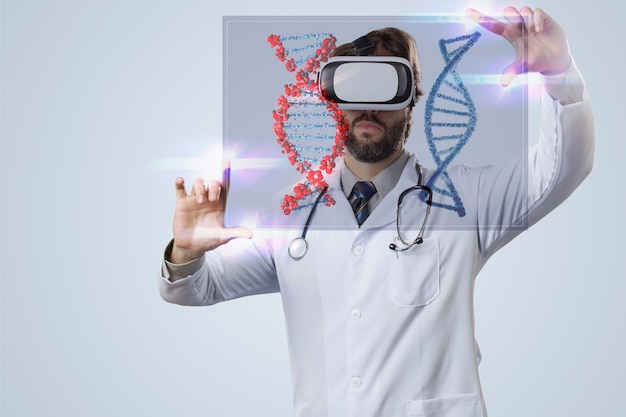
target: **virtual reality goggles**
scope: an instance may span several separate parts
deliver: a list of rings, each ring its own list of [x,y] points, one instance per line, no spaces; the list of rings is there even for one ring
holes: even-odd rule
[[[408,60],[399,57],[379,56],[337,56],[329,59],[327,63],[321,68],[318,74],[318,86],[321,94],[327,99],[337,103],[340,110],[378,110],[387,111],[403,109],[416,102],[416,91],[413,71]]]

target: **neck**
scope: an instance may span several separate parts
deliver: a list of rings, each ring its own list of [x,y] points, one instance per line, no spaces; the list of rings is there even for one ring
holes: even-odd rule
[[[363,180],[370,181],[383,170],[397,159],[404,151],[402,146],[391,155],[383,160],[376,162],[364,162],[356,160],[347,150],[346,152],[344,161],[346,166],[358,177]]]

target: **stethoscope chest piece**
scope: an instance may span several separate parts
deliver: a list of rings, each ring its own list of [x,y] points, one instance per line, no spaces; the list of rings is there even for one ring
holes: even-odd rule
[[[299,260],[303,258],[306,254],[308,250],[308,243],[306,240],[306,235],[309,227],[318,205],[325,194],[327,190],[327,187],[324,187],[317,197],[308,216],[303,229],[301,236],[295,238],[289,243],[288,248],[288,253],[292,259]]]
[[[303,258],[307,252],[308,248],[308,244],[305,238],[301,237],[294,238],[289,244],[288,247],[288,252],[291,258],[295,260],[299,260]]]

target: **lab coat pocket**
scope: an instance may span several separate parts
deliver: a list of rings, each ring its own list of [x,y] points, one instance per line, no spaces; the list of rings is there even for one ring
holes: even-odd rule
[[[399,307],[415,307],[429,305],[439,294],[440,290],[439,281],[439,241],[435,239],[425,239],[421,244],[416,245],[405,251],[389,251],[388,287],[390,300]]]
[[[409,401],[407,408],[407,417],[483,417],[483,409],[480,395],[476,393],[437,398],[419,401]]]

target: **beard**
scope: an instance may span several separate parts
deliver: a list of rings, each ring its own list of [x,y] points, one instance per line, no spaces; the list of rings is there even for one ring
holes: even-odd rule
[[[399,121],[388,127],[373,114],[365,113],[352,122],[348,134],[348,140],[346,144],[347,151],[358,161],[368,163],[372,163],[381,161],[392,155],[398,149],[402,147],[408,134],[408,122],[404,119]],[[375,139],[371,133],[363,132],[358,137],[354,132],[354,126],[361,121],[368,121],[376,123],[383,128],[382,137]]]

